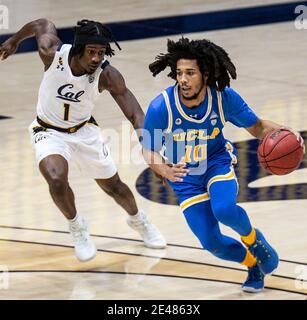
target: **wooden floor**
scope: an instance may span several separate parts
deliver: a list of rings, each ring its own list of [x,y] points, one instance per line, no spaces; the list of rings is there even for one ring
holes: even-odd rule
[[[101,94],[94,113],[106,136],[114,129],[120,134],[119,152],[113,145],[113,155],[117,162],[120,176],[133,190],[139,206],[145,210],[155,224],[161,229],[169,244],[166,250],[152,250],[144,248],[137,234],[126,225],[126,213],[120,208],[90,180],[80,175],[76,168],[72,167],[70,173],[70,182],[75,193],[78,210],[89,222],[91,233],[99,251],[95,259],[87,263],[79,263],[74,256],[67,223],[50,198],[47,186],[36,167],[27,129],[34,116],[38,89],[42,76],[42,66],[37,53],[17,54],[0,64],[0,114],[13,118],[0,121],[0,205],[0,269],[5,266],[9,271],[8,289],[1,288],[2,275],[0,272],[0,299],[307,299],[307,199],[274,201],[247,202],[241,204],[247,211],[253,224],[261,229],[279,252],[281,260],[280,266],[275,275],[267,277],[265,290],[259,294],[247,294],[240,291],[240,285],[246,276],[246,271],[242,266],[217,259],[201,249],[199,244],[189,229],[178,207],[156,203],[146,199],[138,193],[135,186],[136,180],[147,166],[142,162],[135,164],[127,162],[125,148],[130,140],[131,129],[124,120],[124,116],[108,94]],[[232,84],[263,119],[267,118],[302,131],[307,131],[307,115],[306,30],[296,30],[293,22],[191,34],[191,38],[208,38],[226,49],[237,67],[239,79]],[[110,60],[122,72],[130,89],[134,92],[145,111],[150,100],[171,83],[165,74],[152,79],[147,67],[157,53],[165,51],[166,37],[121,42],[123,50]],[[147,2],[122,0],[118,1],[104,1],[106,21],[124,20],[119,11],[120,6],[124,6],[127,20],[139,18],[156,17],[162,5],[163,16],[187,12],[201,12],[242,6],[242,1],[205,1],[201,0],[185,1],[153,1],[152,11]],[[11,33],[28,20],[45,16],[51,19],[59,26],[70,26],[86,12],[87,16],[97,19],[97,1],[89,0],[85,9],[82,0],[74,1],[73,14],[68,14],[70,0],[60,10],[56,1],[31,1],[25,9],[20,1],[8,1],[16,13],[12,18]],[[279,178],[270,176],[252,182],[249,187],[255,187],[302,183],[307,183],[307,168]],[[233,141],[243,141],[252,139],[244,130],[228,125],[225,131],[226,136]],[[280,2],[281,1],[244,1],[244,6]],[[232,230],[222,227],[225,233],[238,238]],[[305,283],[296,279],[304,276]],[[131,149],[138,143],[132,142]]]

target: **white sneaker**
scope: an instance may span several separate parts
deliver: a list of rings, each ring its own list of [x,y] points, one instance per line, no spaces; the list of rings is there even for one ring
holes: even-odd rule
[[[145,214],[141,211],[140,211],[139,215],[140,215],[139,219],[132,219],[130,216],[127,220],[128,225],[133,229],[137,231],[141,236],[144,242],[144,245],[149,248],[158,249],[162,249],[166,247],[166,242],[163,236],[157,228],[150,222],[148,220]]]
[[[92,259],[96,256],[96,249],[95,245],[90,238],[86,221],[82,218],[80,220],[81,223],[79,225],[75,225],[71,223],[69,224],[70,231],[72,235],[75,248],[75,254],[78,260],[83,261],[83,262],[88,261]]]

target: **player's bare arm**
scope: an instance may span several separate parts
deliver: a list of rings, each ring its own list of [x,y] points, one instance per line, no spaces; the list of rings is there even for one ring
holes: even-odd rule
[[[279,128],[282,126],[272,121],[259,119],[256,123],[256,124],[246,129],[250,134],[259,139],[262,140],[267,134],[275,129]]]
[[[143,128],[144,114],[137,100],[133,94],[126,86],[125,81],[123,77],[119,71],[115,68],[109,65],[105,69],[101,74],[99,84],[99,91],[108,90],[122,111],[126,117],[132,124],[135,130]]]
[[[172,182],[181,182],[183,181],[182,177],[186,176],[188,174],[189,170],[190,169],[185,169],[185,167],[186,163],[182,161],[178,163],[173,165],[171,164],[166,164],[164,160],[161,155],[156,152],[143,148],[143,155],[145,160],[153,171],[160,177],[167,179]]]
[[[283,126],[269,120],[267,120],[259,119],[256,123],[256,124],[246,129],[250,134],[257,138],[261,140],[270,132],[274,130],[279,128],[283,128],[289,130],[294,133],[297,137],[297,140],[301,142],[301,146],[304,148],[304,152],[305,154],[305,150],[304,141],[300,134],[296,131],[288,127]]]
[[[15,53],[18,48],[19,44],[24,40],[33,36],[35,36],[37,41],[39,55],[45,66],[45,70],[47,70],[51,64],[53,60],[56,50],[58,46],[61,42],[57,36],[57,32],[55,27],[53,23],[46,19],[39,19],[28,23],[24,26],[16,33],[11,37],[4,42],[0,47],[0,56],[2,60],[6,59],[11,55]]]

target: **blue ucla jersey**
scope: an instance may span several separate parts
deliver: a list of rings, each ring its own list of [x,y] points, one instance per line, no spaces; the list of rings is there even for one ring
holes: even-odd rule
[[[207,89],[204,101],[199,106],[192,108],[188,108],[181,102],[178,84],[168,88],[153,100],[150,104],[145,118],[143,140],[142,144],[146,148],[158,152],[163,152],[163,156],[167,158],[170,163],[177,163],[183,159],[189,168],[199,168],[203,162],[206,166],[222,157],[229,157],[232,163],[236,162],[235,150],[230,142],[225,139],[222,131],[225,124],[228,121],[239,127],[249,127],[255,124],[258,119],[255,113],[233,89],[227,88],[220,92],[214,87],[207,87]]]

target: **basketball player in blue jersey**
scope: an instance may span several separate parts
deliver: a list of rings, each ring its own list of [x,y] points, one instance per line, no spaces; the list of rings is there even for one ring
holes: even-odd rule
[[[114,51],[110,45],[110,41],[115,41],[116,46],[120,49],[111,32],[107,27],[98,22],[86,20],[80,21],[74,29],[75,33],[73,45],[63,44],[57,36],[57,32],[53,23],[45,19],[39,19],[27,24],[19,31],[0,46],[0,56],[3,60],[15,53],[19,45],[24,39],[35,36],[37,41],[38,51],[45,68],[43,79],[39,90],[37,108],[37,117],[29,127],[32,143],[35,149],[37,163],[42,174],[48,183],[51,196],[56,205],[68,220],[75,247],[75,254],[80,261],[87,261],[95,257],[96,248],[89,236],[87,225],[84,219],[76,210],[73,192],[68,183],[68,171],[71,160],[76,161],[81,170],[96,181],[98,185],[129,213],[128,224],[142,236],[145,246],[152,248],[164,248],[167,244],[157,228],[149,222],[144,212],[138,209],[133,194],[126,184],[121,181],[117,172],[117,168],[103,139],[99,127],[91,115],[95,100],[100,92],[107,90],[112,96],[134,128],[138,129],[143,127],[144,114],[135,97],[127,87],[121,73],[109,64],[104,56],[114,56]]]
[[[229,87],[231,78],[236,79],[236,69],[224,49],[207,40],[191,40],[182,37],[178,42],[168,40],[168,53],[159,55],[149,67],[154,76],[170,66],[171,72],[167,75],[176,81],[175,85],[166,89],[150,103],[145,119],[143,137],[143,154],[150,167],[161,177],[165,179],[177,195],[181,209],[189,226],[204,248],[219,258],[240,263],[248,267],[248,276],[242,287],[244,291],[259,292],[264,288],[264,276],[275,271],[279,261],[278,255],[259,230],[253,227],[245,210],[236,203],[238,185],[233,166],[237,163],[236,152],[231,142],[224,138],[222,130],[227,121],[244,128],[255,137],[262,139],[267,133],[281,126],[270,121],[260,119],[244,101],[239,94]],[[241,237],[243,243],[220,233],[219,222],[234,229]],[[302,138],[295,132],[298,139],[303,144]]]

